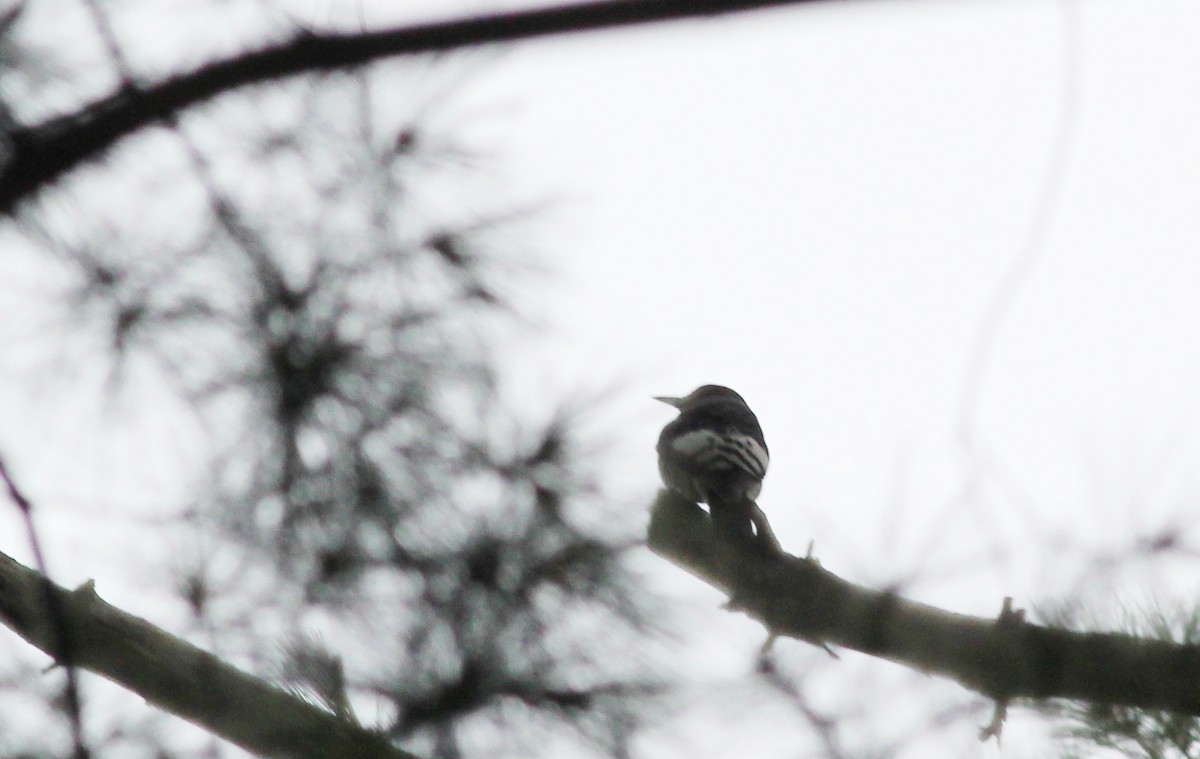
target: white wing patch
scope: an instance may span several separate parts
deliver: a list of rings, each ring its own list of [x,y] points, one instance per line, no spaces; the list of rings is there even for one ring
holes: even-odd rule
[[[710,430],[696,430],[679,436],[672,441],[672,447],[684,456],[703,466],[716,470],[740,469],[759,479],[765,476],[769,460],[767,452],[754,438],[732,430],[721,433]]]
[[[715,448],[720,436],[712,430],[702,429],[680,435],[673,440],[670,446],[688,458],[697,457],[705,451]]]

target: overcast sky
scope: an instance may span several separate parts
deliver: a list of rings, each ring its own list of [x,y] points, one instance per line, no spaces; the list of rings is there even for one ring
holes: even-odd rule
[[[1188,3],[1069,2],[871,3],[806,7],[526,45],[503,58],[484,82],[512,109],[505,146],[532,183],[560,189],[565,202],[552,223],[553,259],[567,285],[549,290],[558,340],[539,370],[550,382],[602,382],[614,376],[630,378],[629,411],[643,424],[645,447],[671,412],[644,400],[651,393],[682,393],[708,381],[729,384],[746,396],[762,419],[774,457],[763,500],[788,545],[798,549],[811,537],[882,576],[971,554],[970,536],[1034,555],[1010,558],[1002,583],[1017,595],[1044,588],[1043,561],[1028,541],[1059,529],[1088,540],[1129,540],[1131,526],[1153,529],[1132,507],[1185,517],[1195,490],[1184,465],[1195,451],[1196,387],[1200,386],[1200,218],[1200,98],[1199,11]],[[628,474],[636,487],[654,482],[652,455]]]
[[[1195,598],[1197,567],[1185,557],[1195,545],[1200,367],[1200,183],[1200,7],[1187,2],[866,2],[815,6],[526,45],[506,58],[487,82],[514,107],[507,144],[532,181],[563,189],[567,202],[556,230],[554,258],[569,284],[554,293],[556,340],[544,363],[520,368],[566,386],[630,379],[622,407],[636,424],[620,474],[634,491],[655,486],[652,441],[672,412],[645,400],[650,394],[681,394],[709,381],[727,384],[744,394],[761,418],[773,456],[761,502],[786,548],[800,554],[811,539],[825,565],[855,581],[878,585],[901,581],[909,594],[960,612],[992,616],[1006,594],[1027,606],[1066,593],[1137,599],[1151,586],[1162,595]],[[1187,546],[1182,561],[1127,561],[1132,548],[1174,529]],[[1005,753],[1023,749],[1011,733]]]
[[[652,444],[672,411],[648,399],[715,381],[738,389],[759,414],[773,455],[761,502],[786,549],[801,554],[811,539],[828,569],[873,587],[900,581],[906,594],[963,613],[993,615],[1006,594],[1025,606],[1074,590],[1133,592],[1140,584],[1185,597],[1196,594],[1196,566],[1186,561],[1118,564],[1097,575],[1096,555],[1117,557],[1168,528],[1196,546],[1200,333],[1200,6],[1190,2],[1004,0],[995,2],[843,2],[533,42],[489,56],[458,101],[464,114],[479,113],[522,194],[554,199],[537,237],[550,273],[527,291],[551,332],[510,346],[509,391],[522,404],[588,388],[609,391],[609,417],[596,423],[616,439],[610,486],[624,498],[649,501],[658,485]],[[713,677],[733,677],[749,661],[761,634],[725,612],[698,582],[664,565],[663,581],[705,606],[714,633],[697,647],[715,653]],[[357,6],[319,1],[311,11],[318,22],[357,17]],[[30,466],[32,491],[62,494],[51,467]],[[903,676],[876,662],[875,698]],[[791,642],[779,656],[807,664],[812,653]],[[1005,755],[1022,755],[1020,716]],[[830,701],[867,699],[857,682]],[[875,728],[887,738],[903,734],[903,725]],[[362,4],[368,24],[383,10]],[[863,670],[853,656],[842,673]]]

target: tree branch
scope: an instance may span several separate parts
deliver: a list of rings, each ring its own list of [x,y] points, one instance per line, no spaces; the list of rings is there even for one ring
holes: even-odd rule
[[[149,86],[129,86],[69,114],[41,123],[17,128],[6,135],[10,151],[0,176],[0,213],[10,214],[18,204],[84,163],[98,158],[119,140],[157,121],[171,119],[193,106],[242,87],[306,73],[336,70],[394,56],[434,52],[538,37],[737,12],[828,0],[606,0],[596,2],[503,13],[357,34],[303,34],[280,44],[213,63]]]
[[[72,663],[101,675],[133,691],[151,703],[188,720],[241,747],[259,755],[311,759],[346,757],[357,759],[416,759],[395,747],[382,736],[307,703],[268,682],[251,675],[137,617],[117,609],[100,599],[89,583],[70,592],[0,552],[0,620],[33,645],[56,658],[61,632],[46,608],[46,593],[52,593],[69,623]]]
[[[1082,633],[1028,624],[1008,608],[995,620],[964,616],[852,584],[823,569],[816,560],[788,555],[764,556],[714,540],[707,514],[697,506],[663,491],[654,504],[649,536],[649,548],[730,596],[732,605],[763,624],[773,634],[845,647],[953,679],[967,687],[1002,702],[1012,698],[1065,698],[1106,705],[1119,705],[1200,715],[1200,647],[1110,633]]]

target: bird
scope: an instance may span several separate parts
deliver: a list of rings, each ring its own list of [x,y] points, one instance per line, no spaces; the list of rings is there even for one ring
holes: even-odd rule
[[[660,475],[667,488],[688,501],[708,504],[714,533],[727,542],[745,544],[757,541],[766,545],[777,545],[756,503],[769,463],[769,451],[758,419],[741,396],[730,388],[718,385],[703,385],[684,397],[653,396],[657,400],[679,409],[679,415],[662,429],[657,445]]]

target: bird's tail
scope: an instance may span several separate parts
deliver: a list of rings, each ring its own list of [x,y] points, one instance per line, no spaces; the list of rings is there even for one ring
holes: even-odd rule
[[[775,553],[781,551],[780,546],[764,514],[753,499],[744,496],[737,498],[725,499],[715,498],[708,500],[713,527],[716,537],[734,545],[752,546]]]
[[[729,542],[746,542],[754,537],[753,522],[751,518],[751,507],[754,502],[748,498],[742,497],[733,498],[709,498],[709,506],[714,532],[716,536]]]

